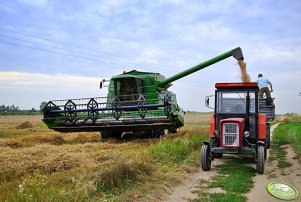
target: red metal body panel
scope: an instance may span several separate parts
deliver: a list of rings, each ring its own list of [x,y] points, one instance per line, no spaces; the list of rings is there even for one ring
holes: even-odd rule
[[[209,134],[210,138],[214,137],[215,123],[214,113],[211,117],[210,122],[210,129]]]
[[[243,135],[243,131],[245,123],[245,122],[244,118],[226,118],[228,119],[224,119],[220,121],[220,144],[222,147],[229,148],[238,148],[242,146]],[[223,132],[222,128],[224,123],[237,123],[239,128],[239,145],[237,146],[227,146],[223,145]]]
[[[259,119],[258,117],[259,125],[259,138],[257,139],[261,140],[265,140],[266,138],[266,114],[259,114]]]
[[[215,86],[217,89],[224,88],[247,88],[258,89],[258,84],[255,82],[247,82],[245,83],[216,83]]]

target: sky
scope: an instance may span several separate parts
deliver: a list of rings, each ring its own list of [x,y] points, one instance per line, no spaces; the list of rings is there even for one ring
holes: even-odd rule
[[[39,108],[40,102],[59,99],[106,96],[106,88],[99,90],[99,83],[103,78],[107,79],[124,71],[136,70],[160,73],[168,77],[239,46],[242,50],[252,82],[256,80],[260,72],[272,82],[274,91],[271,96],[275,97],[276,113],[301,113],[301,0],[252,0],[241,1],[237,0],[219,1],[198,0],[192,1],[178,0],[152,1],[140,0],[80,0],[70,1],[48,0],[0,0],[0,105],[16,105],[23,109]],[[170,90],[177,94],[178,103],[185,111],[211,111],[203,105],[205,96],[214,94],[214,83],[219,82],[240,82],[240,71],[236,60],[231,57],[179,80],[174,82]]]

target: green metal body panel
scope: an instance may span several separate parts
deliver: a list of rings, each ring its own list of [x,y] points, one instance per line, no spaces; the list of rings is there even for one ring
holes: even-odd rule
[[[242,59],[243,61],[243,57],[241,49],[238,47],[236,48],[231,50],[215,57],[211,59],[201,63],[188,69],[170,77],[166,79],[159,82],[158,86],[160,87],[164,87],[168,84],[170,83],[186,76],[200,70],[209,66],[220,61],[232,56],[236,58],[237,59]]]
[[[44,122],[48,127],[61,132],[80,131],[115,131],[119,132],[152,130],[159,129],[161,130],[166,129],[172,131],[184,125],[184,111],[178,106],[176,96],[173,92],[167,90],[172,82],[184,77],[231,56],[237,59],[243,59],[242,53],[240,48],[236,48],[218,56],[192,67],[166,79],[162,74],[151,72],[142,72],[134,70],[118,75],[112,77],[109,82],[107,97],[103,98],[100,97],[88,99],[73,99],[62,101],[63,100],[50,101],[44,109]]]

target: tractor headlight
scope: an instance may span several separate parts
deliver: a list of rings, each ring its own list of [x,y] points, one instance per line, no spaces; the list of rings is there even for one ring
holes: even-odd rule
[[[246,137],[246,138],[250,136],[250,132],[249,131],[245,131],[244,133],[244,137]]]
[[[219,137],[219,133],[218,130],[215,130],[214,132],[214,136],[217,137]]]

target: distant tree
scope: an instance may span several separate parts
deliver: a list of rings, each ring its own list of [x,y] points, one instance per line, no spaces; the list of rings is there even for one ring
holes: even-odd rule
[[[37,111],[34,107],[33,109],[32,107],[31,112],[36,112]]]
[[[6,108],[6,107],[7,106],[3,105],[1,106],[0,107],[0,112],[4,112]]]
[[[15,106],[13,103],[11,106],[7,105],[9,106],[1,105],[0,108],[0,112],[18,112],[23,111],[19,109],[19,106]]]
[[[18,106],[15,106],[14,104],[10,106],[8,106],[8,111],[11,112],[15,112],[20,111]]]
[[[43,111],[43,109],[47,104],[46,100],[45,102],[44,100],[42,103],[41,101],[40,107],[40,111]]]

